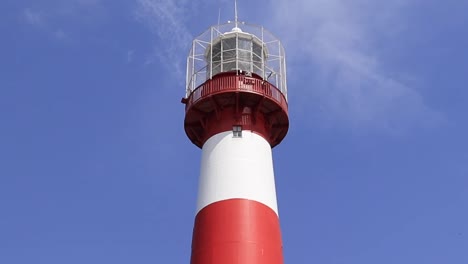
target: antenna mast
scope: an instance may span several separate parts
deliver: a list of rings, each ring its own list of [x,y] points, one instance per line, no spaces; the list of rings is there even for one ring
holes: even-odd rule
[[[238,15],[237,4],[237,0],[235,0],[235,28],[238,28]]]

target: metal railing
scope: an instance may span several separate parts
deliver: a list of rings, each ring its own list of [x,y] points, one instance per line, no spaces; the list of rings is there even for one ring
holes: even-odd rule
[[[287,112],[288,104],[285,95],[280,90],[270,83],[257,78],[244,76],[245,75],[234,75],[230,76],[223,76],[207,81],[192,91],[188,98],[186,110],[201,100],[209,96],[221,93],[230,92],[243,91],[257,94],[270,99],[278,104]]]

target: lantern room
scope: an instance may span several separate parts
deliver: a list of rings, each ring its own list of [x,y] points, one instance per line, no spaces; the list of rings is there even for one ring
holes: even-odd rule
[[[186,98],[201,85],[221,73],[233,72],[257,78],[268,82],[275,87],[287,98],[286,73],[286,68],[284,48],[278,39],[262,27],[241,22],[237,23],[227,22],[229,23],[213,26],[194,39],[187,61]]]

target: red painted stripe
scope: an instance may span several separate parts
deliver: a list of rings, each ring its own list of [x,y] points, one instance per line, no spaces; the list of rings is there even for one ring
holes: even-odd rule
[[[283,264],[282,247],[279,220],[278,216],[272,209],[265,205],[256,201],[241,199],[230,199],[211,204],[202,209],[196,216],[192,244],[192,249],[191,264]]]

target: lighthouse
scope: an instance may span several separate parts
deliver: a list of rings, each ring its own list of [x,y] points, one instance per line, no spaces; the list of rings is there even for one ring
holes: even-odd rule
[[[191,142],[202,150],[197,203],[192,243],[191,264],[283,264],[282,244],[273,166],[272,149],[280,143],[286,135],[289,128],[287,93],[285,53],[281,42],[272,34],[261,26],[253,25],[238,21],[236,5],[235,21],[212,26],[193,40],[187,63],[186,93],[182,100],[185,107],[184,129]]]

